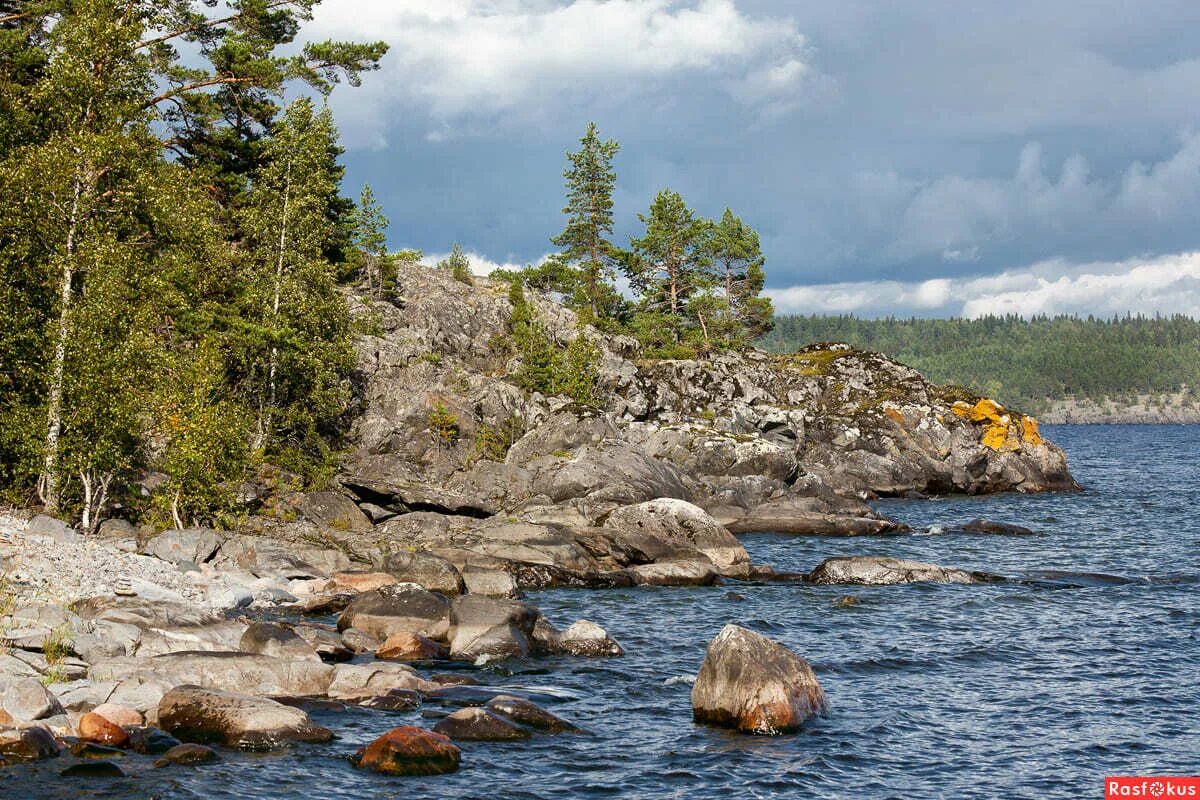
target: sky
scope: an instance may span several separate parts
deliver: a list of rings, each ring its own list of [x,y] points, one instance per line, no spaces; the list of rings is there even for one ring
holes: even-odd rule
[[[548,239],[562,230],[564,152],[575,147],[589,120],[621,144],[615,210],[618,245],[641,231],[637,218],[661,188],[678,190],[698,213],[717,218],[727,206],[761,232],[770,293],[779,312],[938,316],[996,313],[1200,313],[1200,4],[1192,0],[955,0],[369,0],[324,0],[305,34],[310,38],[384,39],[392,50],[359,88],[339,87],[330,100],[342,131],[349,189],[370,181],[391,220],[390,244],[442,255],[456,240],[470,253],[476,270],[535,262],[552,250]]]

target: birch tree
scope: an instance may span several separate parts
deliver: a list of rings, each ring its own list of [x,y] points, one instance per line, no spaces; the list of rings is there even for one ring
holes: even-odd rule
[[[254,278],[245,299],[247,317],[256,320],[261,335],[250,343],[247,375],[257,411],[254,444],[256,450],[307,458],[324,458],[323,437],[336,433],[336,420],[344,410],[347,395],[346,376],[353,361],[350,343],[348,311],[337,292],[333,266],[324,258],[324,251],[336,232],[329,213],[331,199],[337,195],[336,132],[328,107],[317,110],[309,99],[299,99],[289,106],[266,145],[266,162],[252,184],[243,221]]]

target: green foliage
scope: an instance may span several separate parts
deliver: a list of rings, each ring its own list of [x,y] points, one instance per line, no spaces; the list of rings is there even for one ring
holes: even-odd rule
[[[443,448],[452,447],[458,440],[460,436],[460,429],[458,420],[442,402],[436,401],[429,413],[427,423],[438,445]]]
[[[352,215],[352,229],[351,242],[353,249],[352,262],[359,280],[365,282],[368,293],[378,297],[382,294],[384,263],[387,258],[386,233],[389,222],[369,185],[365,183],[360,194],[359,202]]]
[[[469,285],[473,283],[473,277],[470,268],[470,261],[459,244],[454,242],[449,256],[436,264],[438,268],[451,272],[455,280]]]
[[[480,422],[477,426],[472,454],[471,461],[487,460],[497,462],[503,462],[510,448],[524,433],[524,427],[520,419],[514,416],[510,417],[496,425]]]
[[[513,377],[518,385],[527,390],[549,395],[564,394],[581,403],[593,403],[596,398],[596,385],[601,354],[598,347],[586,335],[582,327],[574,338],[563,347],[552,339],[544,325],[537,318],[536,311],[525,295],[523,284],[518,280],[510,284],[509,298],[512,308],[509,322],[510,340],[521,362]]]
[[[162,470],[171,476],[150,511],[174,510],[181,520],[217,520],[228,506],[223,488],[241,479],[256,457],[300,465],[307,476],[328,475],[328,461],[340,434],[351,359],[348,313],[333,281],[347,241],[349,204],[339,195],[340,151],[329,114],[299,102],[280,120],[275,101],[288,81],[301,80],[323,92],[343,77],[355,84],[387,47],[326,42],[279,54],[293,43],[316,1],[231,3],[227,10],[181,0],[131,4],[108,0],[74,4],[49,0],[21,4],[26,14],[0,23],[0,496],[20,503],[39,495],[52,513],[77,514],[89,529],[111,501],[131,508],[140,501],[131,480],[144,470]]]
[[[1109,319],[1066,317],[985,317],[973,320],[899,319],[864,320],[849,316],[779,316],[774,329],[759,342],[770,351],[784,353],[814,342],[843,341],[861,348],[882,352],[920,370],[934,382],[961,384],[1007,404],[1037,412],[1051,400],[1075,397],[1101,402],[1140,393],[1159,394],[1200,386],[1200,321],[1181,316],[1166,318],[1129,317]]]
[[[616,250],[608,238],[613,232],[613,193],[617,176],[611,162],[621,147],[615,140],[601,140],[597,125],[592,121],[581,139],[579,151],[567,153],[569,165],[563,174],[567,189],[567,203],[562,212],[568,217],[564,231],[551,239],[552,243],[563,249],[557,270],[574,268],[571,291],[563,293],[573,306],[587,314],[585,321],[593,322],[604,317],[613,300],[611,285]]]

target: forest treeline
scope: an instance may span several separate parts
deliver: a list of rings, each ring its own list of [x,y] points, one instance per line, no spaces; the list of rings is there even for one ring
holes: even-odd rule
[[[398,262],[423,260],[419,251],[390,252],[387,243],[388,220],[370,187],[362,187],[356,202],[343,194],[338,131],[325,99],[339,84],[358,85],[388,51],[386,42],[306,42],[302,34],[319,0],[0,0],[0,502],[40,506],[92,530],[110,509],[163,526],[227,525],[248,492],[319,485],[332,477],[353,419],[354,322],[346,296],[354,292],[399,302]],[[602,139],[593,123],[567,159],[565,227],[551,239],[558,252],[544,263],[495,277],[509,281],[513,308],[508,347],[522,359],[513,380],[528,390],[591,400],[600,353],[588,330],[628,332],[642,340],[647,356],[690,356],[741,347],[770,328],[771,304],[762,294],[764,262],[757,233],[729,210],[713,221],[696,214],[677,193],[663,188],[641,219],[645,231],[622,246],[612,241],[616,141]],[[525,291],[552,294],[579,313],[580,333],[570,342],[553,341]],[[467,283],[474,281],[466,255],[457,244],[440,266]],[[627,278],[633,296],[616,291],[617,275]]]
[[[1200,389],[1200,321],[1184,316],[1103,318],[1066,316],[1025,318],[1012,316],[971,319],[862,319],[851,316],[779,316],[772,331],[760,340],[760,345],[773,352],[789,352],[810,343],[839,341],[884,353],[917,369],[936,382],[959,384],[1034,412],[1042,411],[1050,401],[1071,397],[1094,400],[1128,400],[1138,394],[1159,394]]]

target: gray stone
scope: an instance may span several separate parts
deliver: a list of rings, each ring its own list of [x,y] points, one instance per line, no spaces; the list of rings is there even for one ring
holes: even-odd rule
[[[401,581],[416,584],[428,590],[450,596],[461,594],[467,590],[463,576],[453,564],[445,559],[427,552],[413,552],[401,551],[387,555],[382,564],[383,570],[393,575]]]
[[[531,650],[531,637],[538,615],[535,607],[519,602],[489,598],[470,594],[454,599],[451,615],[450,647],[452,656],[472,659],[480,657],[503,658],[528,655]]]
[[[823,584],[889,585],[923,582],[958,583],[964,584],[987,583],[1002,581],[1002,577],[981,572],[971,572],[959,569],[947,568],[928,563],[880,556],[833,557],[824,561],[808,574],[807,579],[810,583]]]
[[[56,696],[49,691],[37,678],[18,678],[7,684],[0,696],[0,708],[16,721],[27,722],[45,719],[65,712]]]
[[[250,749],[272,749],[290,741],[327,742],[333,738],[332,732],[314,724],[302,710],[267,699],[224,691],[215,691],[195,686],[178,686],[162,697],[158,711],[159,726],[168,733],[184,741],[203,744],[214,743]]]
[[[401,583],[360,594],[353,599],[339,617],[338,626],[340,631],[355,628],[377,639],[385,639],[394,633],[405,632],[419,633],[433,639],[445,639],[450,626],[450,602],[442,595],[430,592],[415,584]]]
[[[694,558],[698,554],[704,556],[720,571],[732,574],[746,571],[751,561],[743,546],[727,529],[699,507],[682,500],[662,498],[614,510],[604,523],[604,527],[619,532],[630,546],[640,550],[649,561],[664,561]]]
[[[754,632],[735,625],[726,625],[709,646],[693,687],[691,697],[695,721],[733,729],[746,733],[773,735],[795,731],[808,719],[826,710],[825,695],[810,666],[805,660],[778,644]]]
[[[222,543],[222,537],[215,530],[204,528],[193,528],[180,530],[168,530],[149,539],[143,547],[144,553],[172,563],[185,563],[200,564],[206,562],[215,554]]]
[[[24,531],[27,536],[38,536],[47,538],[63,544],[83,544],[84,538],[64,522],[43,514],[39,514],[31,519]]]
[[[307,641],[290,628],[274,623],[257,622],[251,624],[245,631],[241,638],[238,649],[243,652],[252,653],[283,659],[321,661],[321,657]]]

